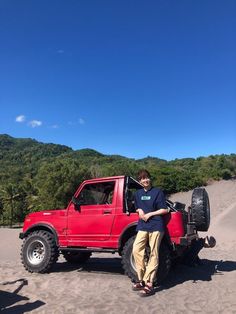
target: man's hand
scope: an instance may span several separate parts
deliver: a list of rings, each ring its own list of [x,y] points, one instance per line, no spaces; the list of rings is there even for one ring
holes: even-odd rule
[[[153,215],[153,214],[151,211],[150,213],[144,214],[142,218],[145,222],[149,220]]]
[[[156,216],[167,214],[169,212],[168,209],[161,209],[151,212],[148,213],[143,215],[142,219],[145,221],[148,221],[151,217]]]
[[[139,207],[136,211],[138,214],[140,219],[143,219],[144,215],[144,211],[140,208]]]

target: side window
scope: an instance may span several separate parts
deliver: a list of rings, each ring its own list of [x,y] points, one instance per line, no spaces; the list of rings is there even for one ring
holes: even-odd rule
[[[135,212],[135,207],[134,196],[137,190],[138,190],[143,187],[137,182],[137,181],[130,177],[128,182],[126,186],[125,199],[125,205],[126,211],[130,212],[131,213]]]
[[[136,191],[136,189],[134,189],[128,188],[127,193],[127,203],[128,211],[131,212],[135,212],[134,196],[134,195]]]
[[[112,204],[114,192],[115,183],[116,182],[112,181],[111,182],[107,182],[91,184],[88,184],[84,186],[78,197],[78,200],[81,205],[91,205],[108,204]]]

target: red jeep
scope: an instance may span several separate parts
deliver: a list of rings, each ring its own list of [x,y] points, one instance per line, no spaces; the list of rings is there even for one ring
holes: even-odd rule
[[[21,257],[24,267],[30,272],[46,273],[57,260],[60,252],[68,262],[76,262],[81,263],[87,261],[94,252],[108,252],[113,253],[118,252],[122,259],[122,264],[125,272],[132,280],[136,280],[136,274],[132,251],[133,242],[136,235],[136,228],[138,217],[134,207],[134,192],[142,187],[134,178],[125,176],[116,176],[112,177],[101,178],[84,181],[73,196],[66,209],[48,210],[32,213],[26,217],[20,238],[24,239],[21,251]],[[167,205],[170,210],[169,214],[163,216],[166,224],[166,231],[160,247],[160,258],[156,281],[157,283],[162,281],[168,273],[173,259],[180,258],[185,254],[198,239],[197,231],[208,231],[210,219],[210,210],[208,196],[204,188],[197,188],[193,190],[191,207],[185,212],[185,205],[180,203],[167,200]],[[148,257],[148,245],[145,253]]]

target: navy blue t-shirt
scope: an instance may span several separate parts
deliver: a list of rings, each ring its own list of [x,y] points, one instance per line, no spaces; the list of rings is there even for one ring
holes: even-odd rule
[[[147,191],[143,189],[137,190],[134,197],[135,203],[135,209],[141,208],[143,210],[145,214],[151,212],[155,211],[159,209],[167,209],[165,197],[163,191],[158,188],[150,187],[152,188]],[[155,215],[145,222],[144,220],[140,219],[139,219],[137,227],[137,231],[146,231],[151,232],[158,231],[163,232],[164,230],[164,225],[163,220],[161,215]]]

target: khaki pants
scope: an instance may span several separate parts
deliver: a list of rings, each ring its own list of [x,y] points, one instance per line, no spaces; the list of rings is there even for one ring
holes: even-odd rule
[[[146,283],[148,282],[153,283],[158,267],[159,258],[158,253],[160,245],[164,232],[154,231],[156,232],[139,231],[134,242],[133,247],[133,255],[135,262],[137,274],[140,281],[142,280]],[[149,243],[150,249],[150,256],[147,265],[145,265],[144,255],[145,253],[145,248],[147,243]]]

